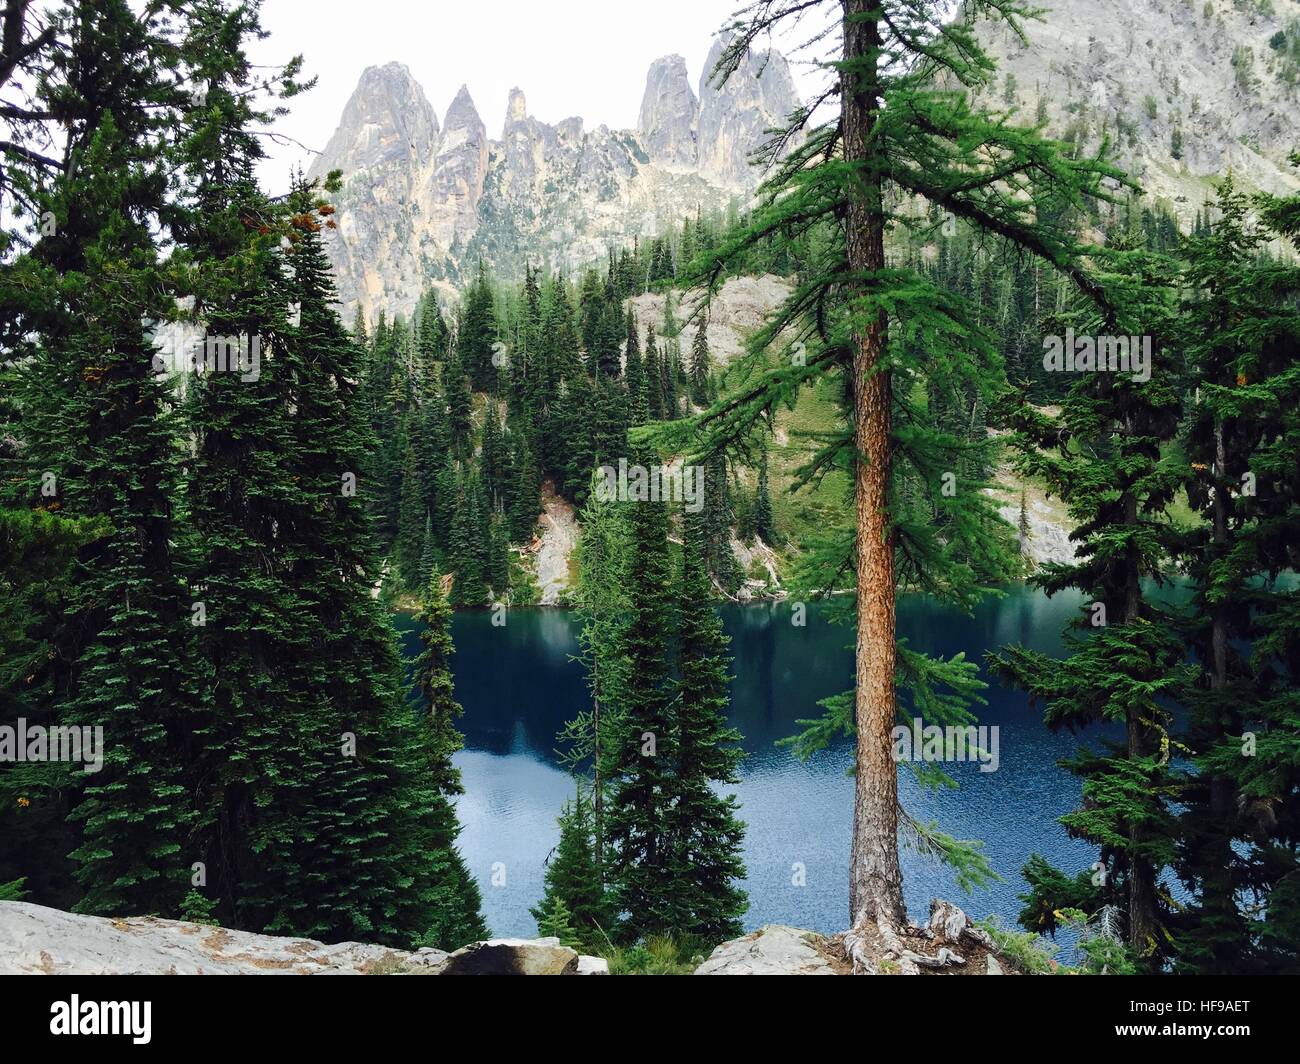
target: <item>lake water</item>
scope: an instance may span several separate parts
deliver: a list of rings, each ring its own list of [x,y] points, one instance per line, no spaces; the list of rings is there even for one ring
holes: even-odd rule
[[[819,715],[818,700],[852,686],[851,630],[829,622],[821,606],[809,606],[805,626],[794,626],[790,604],[722,607],[733,654],[732,722],[744,735],[745,758],[737,791],[747,829],[745,847],[750,905],[745,927],[777,922],[830,932],[847,925],[847,874],[852,809],[851,740],[845,739],[804,763],[776,743],[797,730],[796,720]],[[572,780],[556,765],[554,734],[588,700],[583,669],[576,663],[578,616],[563,610],[516,609],[496,628],[488,612],[459,612],[453,620],[456,694],[466,711],[460,721],[466,748],[457,755],[467,793],[458,801],[462,851],[482,890],[485,916],[496,936],[533,936],[536,929],[528,910],[541,895],[544,863],[558,838],[556,815],[573,790]],[[946,766],[961,787],[936,793],[920,790],[909,771],[899,772],[902,801],[912,815],[960,838],[980,839],[1002,881],[967,896],[944,867],[911,851],[903,854],[906,900],[913,919],[925,918],[931,897],[947,897],[978,917],[996,913],[1013,925],[1024,885],[1018,873],[1029,856],[1037,852],[1071,873],[1096,860],[1092,848],[1068,837],[1055,819],[1078,804],[1080,782],[1056,764],[1079,747],[1080,737],[1048,731],[1023,694],[994,684],[985,692],[989,704],[979,710],[980,723],[1000,726],[998,770],[981,773],[976,762]],[[985,651],[1015,642],[1059,654],[1061,629],[1082,598],[1064,594],[1052,598],[1017,585],[967,617],[915,596],[899,601],[898,630],[913,648],[947,656],[961,651],[981,665]],[[418,641],[411,618],[397,617],[409,655]],[[792,883],[794,865],[805,868],[805,886]],[[493,885],[493,866],[504,871],[504,885]],[[1081,738],[1096,744],[1098,731]]]

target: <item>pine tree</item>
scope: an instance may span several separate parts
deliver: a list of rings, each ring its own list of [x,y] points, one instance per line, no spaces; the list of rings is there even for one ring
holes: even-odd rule
[[[1078,527],[1078,561],[1071,565],[1048,565],[1031,579],[1050,594],[1073,586],[1093,598],[1070,628],[1087,636],[1069,636],[1065,661],[1019,647],[1009,647],[989,658],[994,669],[1043,704],[1048,725],[1060,729],[1117,721],[1125,726],[1125,742],[1098,753],[1087,749],[1067,763],[1083,780],[1083,807],[1061,818],[1069,832],[1099,845],[1107,870],[1090,911],[1114,904],[1123,914],[1130,947],[1153,967],[1169,951],[1168,910],[1157,884],[1174,855],[1172,743],[1169,701],[1187,681],[1183,647],[1166,608],[1142,589],[1145,581],[1162,581],[1171,545],[1172,527],[1163,515],[1180,483],[1180,470],[1161,450],[1175,435],[1180,412],[1179,367],[1172,346],[1172,267],[1166,259],[1132,247],[1135,241],[1120,237],[1098,256],[1119,315],[1109,323],[1094,315],[1078,321],[1080,335],[1115,334],[1147,337],[1153,348],[1149,379],[1109,372],[1085,374],[1072,385],[1057,420],[1025,404],[1014,415],[1022,470],[1046,478],[1051,491],[1066,503]],[[1039,908],[1049,912],[1061,907],[1053,898],[1042,898]]]
[[[795,114],[789,135],[772,141],[766,162],[787,150],[766,183],[749,225],[702,262],[699,279],[715,287],[744,252],[824,231],[797,291],[751,341],[759,356],[788,330],[805,344],[804,356],[774,367],[699,418],[694,438],[661,432],[661,443],[709,452],[742,440],[796,390],[830,374],[842,377],[846,402],[843,431],[821,447],[809,470],[839,465],[854,475],[857,524],[840,537],[838,572],[849,562],[858,585],[855,695],[829,707],[839,726],[856,731],[855,812],[850,879],[851,952],[864,963],[868,929],[905,920],[898,851],[899,803],[891,734],[898,716],[896,681],[918,689],[954,686],[961,704],[978,689],[972,662],[934,660],[897,647],[894,604],[899,581],[925,587],[964,607],[1011,566],[989,503],[977,482],[950,496],[939,496],[940,478],[965,443],[928,426],[912,389],[894,388],[895,377],[967,376],[990,394],[1000,385],[997,358],[969,303],[907,269],[885,269],[884,236],[888,224],[909,225],[890,207],[894,196],[917,197],[1053,264],[1098,299],[1104,293],[1080,265],[1084,251],[1055,206],[1104,196],[1101,181],[1118,173],[1097,159],[1067,158],[1037,134],[975,109],[965,94],[988,81],[992,64],[979,45],[974,26],[984,16],[1020,29],[1021,10],[976,0],[952,21],[944,4],[861,0],[827,0],[814,6],[761,3],[743,13],[712,76],[723,82],[739,68],[750,46],[794,17],[826,20],[812,42],[838,41],[838,54],[822,58],[838,82],[839,115],[805,131],[815,113]],[[923,834],[927,844],[978,877],[990,871],[973,849],[913,821],[903,821]],[[933,522],[899,510],[902,482],[911,479],[945,511],[942,541]],[[928,337],[924,359],[897,341],[922,332]],[[938,87],[939,76],[958,91]]]
[[[539,934],[559,936],[564,942],[564,931],[560,929],[560,918],[567,918],[571,938],[579,945],[604,944],[605,936],[613,930],[615,918],[605,894],[597,861],[590,799],[580,786],[576,797],[565,804],[559,818],[560,838],[546,865],[543,897],[530,912],[538,922]]]
[[[460,830],[450,798],[465,792],[459,772],[451,758],[464,744],[454,722],[464,710],[455,699],[451,660],[454,649],[451,634],[451,609],[442,590],[442,576],[435,569],[424,586],[419,616],[421,651],[413,663],[411,682],[425,713],[430,778],[437,795],[435,846],[445,859],[433,906],[435,914],[422,944],[449,950],[488,936],[482,916],[479,889],[465,867],[455,843]]]
[[[748,907],[744,892],[734,882],[746,876],[741,853],[744,826],[739,819],[735,796],[719,796],[714,787],[739,783],[738,768],[743,755],[737,744],[742,736],[725,721],[730,701],[727,648],[728,640],[710,600],[710,583],[704,561],[704,528],[700,516],[686,514],[682,567],[678,596],[679,640],[676,693],[672,708],[676,760],[672,791],[676,800],[667,814],[672,853],[671,879],[676,910],[672,923],[675,932],[710,944],[741,934],[741,918]]]

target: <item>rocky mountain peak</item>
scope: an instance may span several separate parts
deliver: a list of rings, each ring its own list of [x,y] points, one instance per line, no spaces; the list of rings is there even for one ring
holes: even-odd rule
[[[767,130],[782,125],[791,112],[798,108],[800,101],[786,60],[776,51],[747,52],[735,72],[721,86],[715,82],[714,70],[732,37],[724,34],[716,39],[705,63],[700,82],[697,142],[699,146],[698,168],[704,176],[724,184],[742,184],[754,177],[750,155],[767,140]]]
[[[642,145],[651,159],[669,165],[695,166],[697,160],[697,146],[696,137],[700,103],[690,85],[685,59],[675,54],[655,59],[648,72],[637,128]]]
[[[439,136],[438,120],[421,87],[404,64],[394,62],[383,65],[366,67],[345,108],[338,127],[311,170],[312,177],[340,167],[352,173],[385,165],[416,164],[433,153]]]
[[[447,111],[444,126],[447,131],[454,129],[470,129],[484,125],[466,83],[462,84]]]
[[[526,100],[524,92],[516,86],[510,90],[505,123],[507,127],[512,124],[523,120],[527,117]]]
[[[339,126],[314,172],[337,168],[344,172],[345,187],[336,200],[338,228],[326,238],[345,315],[359,305],[367,311],[409,312],[423,290],[433,283],[455,290],[469,265],[481,258],[507,278],[527,260],[573,269],[603,258],[609,249],[659,234],[701,208],[716,211],[751,194],[760,176],[748,166],[748,158],[783,114],[793,90],[785,64],[750,57],[725,91],[711,91],[706,105],[710,134],[724,139],[702,154],[696,132],[705,117],[704,103],[692,89],[684,58],[671,54],[652,63],[636,129],[585,128],[581,117],[568,117],[554,126],[529,114],[522,89],[511,90],[500,140],[491,139],[467,86],[460,86],[441,126],[407,68],[396,63],[366,69]]]

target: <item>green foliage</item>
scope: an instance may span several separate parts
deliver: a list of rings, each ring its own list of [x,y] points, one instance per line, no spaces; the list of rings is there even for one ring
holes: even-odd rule
[[[601,953],[608,961],[611,975],[691,975],[707,954],[695,948],[695,944],[667,935],[655,935],[629,946],[607,950]]]
[[[545,890],[541,901],[530,911],[538,923],[539,935],[557,935],[566,944],[593,947],[607,940],[607,935],[615,929],[617,916],[612,909],[603,884],[601,867],[597,860],[591,799],[580,787],[574,801],[566,803],[559,819],[561,835],[558,845],[548,860],[544,876]]]

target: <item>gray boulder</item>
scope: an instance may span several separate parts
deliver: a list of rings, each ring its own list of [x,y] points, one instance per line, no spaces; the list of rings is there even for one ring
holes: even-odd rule
[[[823,938],[815,932],[781,925],[767,925],[753,933],[719,945],[707,960],[696,969],[694,975],[836,975],[835,969],[819,948]]]
[[[29,903],[0,902],[0,974],[324,974],[347,975],[396,973],[419,974],[557,974],[608,975],[608,965],[602,958],[581,956],[552,937],[534,940],[501,939],[475,943],[449,954],[431,947],[409,952],[372,944],[349,942],[329,945],[313,940],[250,933],[214,926],[146,917],[116,919],[77,915]]]

